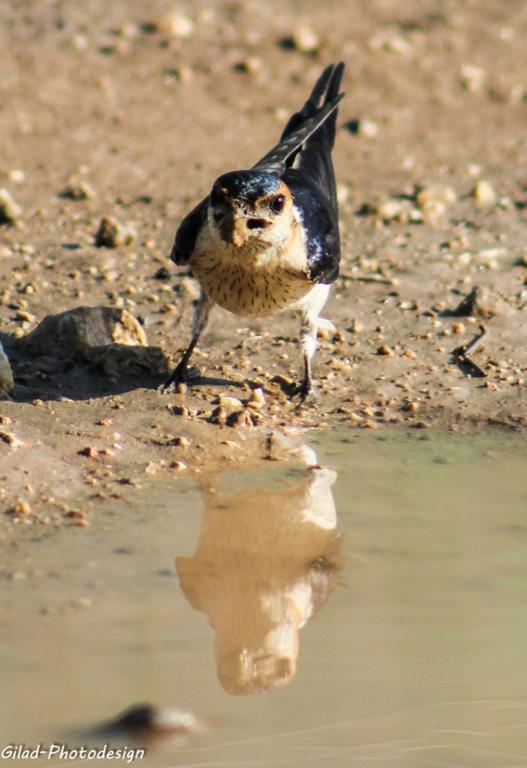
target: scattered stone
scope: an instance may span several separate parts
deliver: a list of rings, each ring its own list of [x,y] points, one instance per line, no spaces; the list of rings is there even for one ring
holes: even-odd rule
[[[281,40],[280,44],[283,48],[296,50],[303,53],[313,55],[319,52],[320,46],[320,40],[317,34],[311,28],[304,24],[300,24],[290,36]]]
[[[487,78],[487,73],[482,67],[468,63],[462,65],[460,72],[460,77],[462,85],[467,91],[474,92],[481,92],[486,84]]]
[[[401,36],[389,30],[385,30],[380,32],[369,39],[369,45],[372,50],[383,50],[405,56],[408,56],[412,51],[412,47],[408,40]]]
[[[456,202],[458,198],[456,192],[451,186],[444,184],[431,184],[431,185],[420,190],[416,197],[417,204],[422,210],[427,204],[434,203],[443,203],[446,207]]]
[[[24,310],[18,310],[14,316],[14,320],[18,322],[24,322],[31,323],[35,321],[36,319],[35,315]]]
[[[109,216],[103,218],[100,223],[99,228],[95,236],[95,243],[96,247],[116,248],[124,245],[128,245],[136,239],[137,233],[133,227],[119,223],[114,217]]]
[[[255,426],[258,414],[254,414],[247,410],[242,410],[232,414],[229,418],[227,422],[229,426],[236,427],[250,427]]]
[[[78,455],[83,456],[89,458],[93,458],[97,457],[98,453],[97,449],[94,448],[90,446],[88,446],[78,451]]]
[[[86,181],[71,181],[59,195],[62,198],[68,199],[76,201],[81,201],[95,198],[96,194],[92,187]]]
[[[124,309],[100,306],[101,307],[81,307],[58,314],[48,316],[30,333],[21,340],[24,349],[35,355],[48,355],[64,358],[79,358],[90,362],[100,348],[112,344],[146,347],[147,343],[145,332],[137,320]]]
[[[32,513],[32,509],[28,501],[23,499],[18,499],[6,512],[13,517],[18,518],[25,518],[29,517]]]
[[[388,222],[396,220],[403,221],[408,217],[409,206],[407,201],[394,199],[390,199],[380,204],[377,211],[380,218]]]
[[[186,463],[180,460],[178,460],[170,463],[169,467],[174,470],[177,471],[183,471],[187,469],[188,467]]]
[[[452,331],[453,333],[458,335],[462,335],[466,332],[466,328],[464,324],[461,322],[454,322],[452,326]]]
[[[262,71],[263,67],[262,60],[258,57],[254,56],[250,56],[236,63],[234,66],[235,71],[245,74],[252,75],[257,75]]]
[[[23,581],[27,580],[28,576],[27,572],[21,571],[14,571],[11,575],[11,580],[16,582]]]
[[[166,739],[168,737],[186,735],[199,732],[209,725],[205,720],[200,718],[191,711],[177,708],[158,708],[148,704],[138,704],[130,707],[112,719],[102,723],[89,730],[87,734],[99,737],[124,739],[140,742],[144,739],[147,743],[156,738]]]
[[[154,279],[163,281],[170,280],[172,276],[172,274],[168,268],[162,265],[154,274]]]
[[[369,139],[373,139],[377,137],[379,132],[379,125],[373,121],[367,118],[363,118],[361,119],[354,119],[347,122],[345,126],[351,133],[362,136]]]
[[[3,397],[13,390],[14,386],[14,380],[12,370],[8,359],[0,341],[0,397]]]
[[[9,431],[0,429],[0,441],[1,441],[13,448],[15,448],[23,444],[19,439],[18,439],[14,433]]]
[[[191,443],[191,441],[187,438],[183,436],[177,436],[170,441],[170,444],[178,447],[185,448],[189,447]]]
[[[388,346],[388,345],[384,344],[380,346],[379,346],[377,350],[377,354],[381,356],[393,356],[394,354],[393,350]]]
[[[417,208],[412,208],[409,212],[407,217],[409,222],[416,224],[421,224],[424,220],[424,216],[423,212]],[[441,207],[441,204],[436,204],[436,208],[433,209],[437,211],[437,206]],[[404,221],[404,216],[403,219]]]
[[[12,226],[16,224],[22,212],[22,208],[17,204],[8,190],[4,188],[0,188],[0,224],[8,225]]]
[[[220,395],[218,402],[219,406],[222,410],[228,416],[238,411],[242,410],[243,406],[242,402],[238,399],[230,396]]]
[[[70,508],[64,513],[64,517],[71,521],[75,526],[82,527],[87,527],[89,523],[88,522],[86,512],[82,510]]]
[[[190,67],[186,66],[181,66],[173,68],[166,72],[165,78],[165,82],[168,84],[175,82],[188,83],[193,79],[193,71]]]
[[[189,410],[186,406],[180,405],[172,405],[167,408],[175,415],[180,416],[184,418],[188,418],[190,414]]]
[[[24,182],[26,177],[24,171],[20,169],[13,169],[8,172],[8,179],[13,183],[20,184]]]
[[[251,394],[247,402],[247,406],[254,409],[258,410],[264,407],[265,403],[265,396],[263,391],[260,387],[252,390]]]
[[[486,180],[480,180],[476,185],[472,193],[476,208],[483,210],[491,208],[497,204],[498,198],[497,194],[492,184]]]
[[[194,30],[194,23],[190,17],[177,12],[173,12],[155,22],[156,31],[174,38],[185,39],[190,37]]]

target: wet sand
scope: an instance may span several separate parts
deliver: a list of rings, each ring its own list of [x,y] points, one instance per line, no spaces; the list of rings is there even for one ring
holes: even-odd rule
[[[0,334],[16,370],[13,400],[0,402],[1,536],[11,541],[66,524],[84,527],[93,521],[90,509],[100,501],[125,497],[129,488],[153,476],[164,479],[264,456],[266,429],[355,427],[382,430],[400,426],[469,429],[475,426],[524,430],[527,420],[524,385],[527,362],[525,215],[525,10],[521,2],[474,5],[382,2],[293,6],[274,3],[179,3],[184,22],[167,2],[101,3],[85,5],[13,4],[2,11],[0,146],[0,180],[21,210],[0,229]],[[301,104],[324,63],[345,59],[347,71],[335,153],[343,242],[342,274],[324,313],[339,329],[321,339],[315,364],[321,399],[303,408],[289,398],[300,371],[296,320],[287,316],[249,323],[218,311],[193,360],[203,381],[185,393],[161,396],[155,388],[164,379],[157,371],[137,376],[117,360],[111,376],[92,364],[58,359],[53,349],[39,358],[22,354],[16,342],[49,314],[85,305],[124,307],[142,322],[149,344],[160,348],[172,365],[187,343],[196,286],[188,276],[179,275],[167,258],[177,224],[220,172],[254,162],[276,139],[288,114]],[[128,232],[117,248],[95,247],[95,237],[104,216],[114,216]],[[487,334],[472,357],[486,377],[471,376],[451,352],[477,335],[482,324]],[[217,412],[219,396],[240,398],[240,416],[223,426]],[[449,314],[475,286],[480,292],[474,315],[463,318]],[[244,407],[254,388],[262,388],[265,401],[259,409]],[[305,27],[317,33],[310,44]]]
[[[0,703],[0,743],[89,745],[123,744],[111,733],[98,738],[88,729],[135,703],[148,702],[162,708],[180,707],[193,713],[203,725],[179,736],[150,743],[147,756],[138,766],[266,765],[270,768],[311,765],[317,768],[381,765],[405,768],[476,766],[521,768],[525,765],[527,688],[525,677],[526,588],[523,436],[508,433],[457,435],[415,431],[380,433],[347,430],[324,434],[287,461],[268,462],[257,468],[242,461],[231,470],[178,481],[153,481],[149,488],[131,489],[128,501],[100,501],[96,524],[85,530],[61,530],[51,537],[24,545],[2,566],[1,625],[5,640],[0,647],[3,694]],[[49,765],[45,758],[32,765]]]

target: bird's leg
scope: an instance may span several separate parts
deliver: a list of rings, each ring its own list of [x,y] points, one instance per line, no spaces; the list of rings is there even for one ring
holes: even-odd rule
[[[195,309],[192,326],[192,335],[191,340],[180,361],[168,379],[162,387],[163,391],[176,384],[187,381],[187,366],[193,351],[207,323],[210,311],[212,305],[208,297],[202,290],[197,304]]]
[[[297,392],[303,401],[309,394],[315,394],[312,380],[311,367],[311,361],[317,346],[317,318],[307,313],[302,313],[301,319],[300,336],[301,346],[303,354],[304,370],[304,375]]]

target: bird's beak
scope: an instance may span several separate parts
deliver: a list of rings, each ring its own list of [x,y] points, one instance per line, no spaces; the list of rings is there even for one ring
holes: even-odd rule
[[[219,232],[221,237],[225,242],[233,244],[238,247],[242,245],[248,238],[249,234],[247,230],[245,218],[243,215],[237,215],[232,211],[228,211],[219,223]]]

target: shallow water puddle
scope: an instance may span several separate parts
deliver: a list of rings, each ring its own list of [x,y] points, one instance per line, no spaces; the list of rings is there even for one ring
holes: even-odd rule
[[[42,541],[21,545],[1,581],[0,656],[0,744],[76,743],[73,731],[112,716],[135,702],[185,707],[210,720],[210,727],[184,741],[167,742],[150,752],[140,764],[162,766],[321,766],[333,768],[385,765],[390,767],[467,766],[479,768],[527,765],[527,497],[524,438],[502,433],[479,435],[336,433],[315,436],[290,462],[272,461],[259,468],[159,484],[136,492],[133,504],[100,509],[89,530],[64,530]]]

